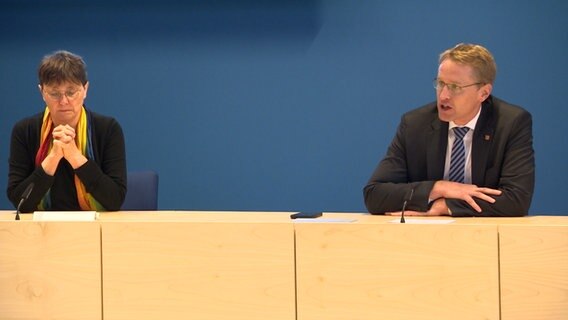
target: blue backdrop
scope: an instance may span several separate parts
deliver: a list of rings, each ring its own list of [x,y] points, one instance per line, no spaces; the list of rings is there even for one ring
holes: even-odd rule
[[[563,126],[568,124],[568,108],[565,102],[568,65],[568,2],[563,0],[521,1],[426,1],[298,1],[286,0],[264,1],[96,1],[0,0],[0,92],[2,108],[0,123],[0,186],[0,209],[13,209],[5,194],[10,131],[16,120],[44,109],[37,87],[36,69],[43,55],[62,48],[83,55],[89,69],[90,89],[86,104],[95,111],[116,117],[124,127],[128,170],[155,169],[160,175],[159,209],[216,210],[285,210],[364,211],[362,189],[391,140],[402,113],[436,98],[430,81],[436,76],[438,53],[460,42],[482,43],[492,51],[499,67],[494,95],[524,107],[533,114],[537,177],[531,214],[567,214],[562,201],[568,179],[567,140]]]

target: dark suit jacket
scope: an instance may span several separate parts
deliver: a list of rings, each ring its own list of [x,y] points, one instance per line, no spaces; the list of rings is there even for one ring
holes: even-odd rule
[[[482,213],[477,213],[465,201],[457,199],[445,199],[453,216],[522,216],[528,214],[534,188],[535,163],[532,142],[532,117],[526,110],[490,96],[483,104],[475,129],[472,144],[472,183],[478,186],[499,189],[502,193],[493,204],[474,198],[482,209]],[[384,158],[378,165],[364,189],[365,205],[371,214],[400,211],[406,192],[413,188],[415,193],[407,206],[407,210],[428,211],[428,197],[435,182],[443,179],[445,160],[448,138],[448,122],[439,121],[436,104],[434,102],[404,114],[396,134]]]

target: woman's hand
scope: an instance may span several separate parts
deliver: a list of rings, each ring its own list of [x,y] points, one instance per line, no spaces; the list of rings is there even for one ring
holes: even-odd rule
[[[68,125],[60,125],[53,129],[53,140],[54,148],[52,149],[59,148],[62,150],[63,156],[71,165],[75,169],[76,169],[86,163],[87,159],[81,152],[78,148],[75,140],[76,134],[74,128]]]

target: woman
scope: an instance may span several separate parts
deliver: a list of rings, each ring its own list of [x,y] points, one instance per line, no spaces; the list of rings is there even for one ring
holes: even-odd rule
[[[58,51],[42,59],[38,70],[39,80],[39,89],[46,106],[42,112],[19,121],[12,130],[9,162],[9,172],[7,194],[11,202],[17,207],[26,188],[33,183],[33,188],[29,197],[20,205],[21,212],[32,212],[36,210],[75,211],[81,210],[98,211],[115,211],[120,209],[126,194],[126,166],[124,136],[120,125],[115,119],[95,113],[87,109],[84,104],[89,86],[85,64],[81,57],[66,51]]]

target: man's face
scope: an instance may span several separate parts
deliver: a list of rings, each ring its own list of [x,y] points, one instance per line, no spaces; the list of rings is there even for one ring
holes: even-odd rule
[[[436,91],[437,95],[437,103],[438,113],[440,120],[448,122],[453,121],[458,125],[464,125],[474,118],[481,106],[481,103],[491,94],[492,84],[476,84],[480,81],[474,77],[473,67],[457,63],[447,58],[440,64],[437,77],[438,87]]]
[[[67,124],[73,127],[77,125],[81,112],[83,104],[87,94],[88,86],[87,82],[85,86],[78,84],[67,82],[65,82],[58,85],[44,85],[40,87],[41,94],[49,109],[54,125],[63,125]]]

